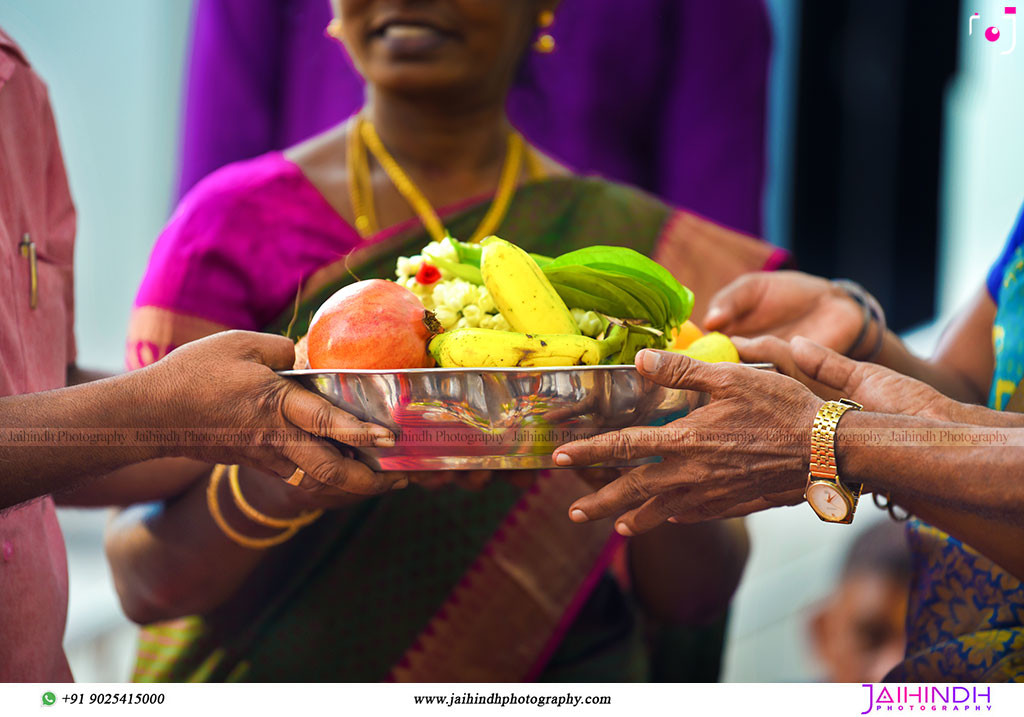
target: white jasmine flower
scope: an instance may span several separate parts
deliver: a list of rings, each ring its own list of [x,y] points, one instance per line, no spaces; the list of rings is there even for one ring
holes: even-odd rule
[[[454,246],[450,242],[444,241],[439,242],[433,241],[422,250],[422,258],[428,261],[435,257],[440,257],[455,262],[459,262],[458,254]]]
[[[457,312],[453,312],[442,306],[434,309],[435,316],[441,325],[447,330],[455,327],[460,318]]]
[[[512,331],[512,328],[505,318],[500,314],[495,314],[492,328],[496,330],[508,331]]]
[[[477,296],[476,303],[482,311],[488,314],[494,314],[497,310],[492,297],[486,287],[477,287]]]

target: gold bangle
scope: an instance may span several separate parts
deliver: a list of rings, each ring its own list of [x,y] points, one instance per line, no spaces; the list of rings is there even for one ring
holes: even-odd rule
[[[236,505],[244,515],[252,521],[267,527],[283,529],[288,528],[302,528],[316,520],[323,514],[323,510],[316,510],[302,513],[297,517],[290,519],[277,518],[264,514],[252,506],[244,497],[241,490],[239,478],[239,465],[231,465],[228,469],[229,483]]]
[[[227,537],[240,546],[252,549],[260,550],[268,548],[284,543],[296,534],[299,529],[294,526],[277,535],[266,538],[254,538],[241,534],[229,525],[221,512],[217,492],[226,466],[218,464],[212,473],[207,488],[207,501],[210,514],[217,526]]]

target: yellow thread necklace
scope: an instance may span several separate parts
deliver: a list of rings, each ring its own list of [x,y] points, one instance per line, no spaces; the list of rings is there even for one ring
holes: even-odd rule
[[[373,155],[399,192],[418,215],[427,231],[436,242],[450,236],[437,213],[426,198],[384,146],[371,122],[357,116],[348,136],[347,159],[350,198],[355,216],[355,225],[358,232],[365,238],[379,231],[373,201],[367,148]],[[498,186],[493,202],[469,241],[475,243],[496,232],[506,215],[517,185],[525,156],[529,177],[534,180],[542,178],[544,173],[539,161],[525,144],[520,134],[514,131],[509,133],[507,151]]]

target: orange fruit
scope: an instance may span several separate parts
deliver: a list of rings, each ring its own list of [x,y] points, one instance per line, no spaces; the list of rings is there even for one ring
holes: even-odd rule
[[[702,330],[695,324],[688,320],[674,330],[669,341],[669,349],[674,350],[680,350],[686,348],[695,341],[704,335]]]

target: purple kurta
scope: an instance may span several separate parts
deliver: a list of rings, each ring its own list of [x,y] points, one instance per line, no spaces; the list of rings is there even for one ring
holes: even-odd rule
[[[764,127],[770,42],[769,21],[761,0],[563,0],[552,32],[559,46],[551,56],[531,53],[508,103],[512,122],[538,147],[582,173],[595,173],[649,190],[669,202],[751,234],[760,235],[764,156]],[[295,144],[343,120],[363,105],[362,83],[342,49],[322,34],[331,17],[328,0],[197,0],[188,84],[179,193],[219,166]]]

